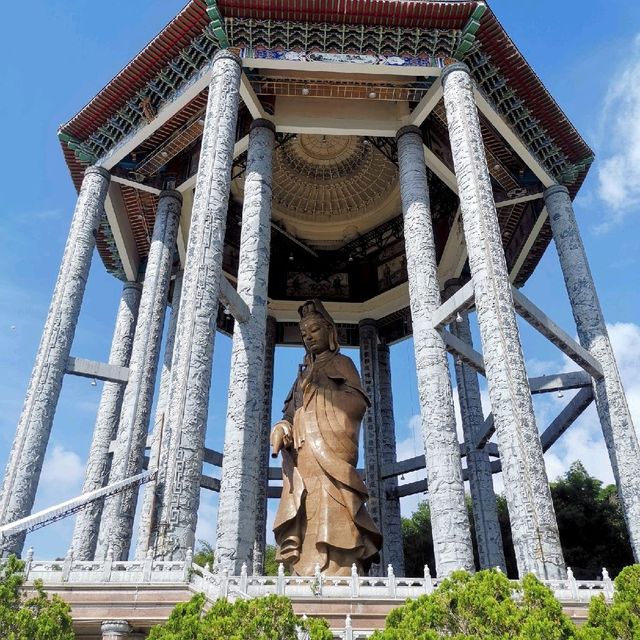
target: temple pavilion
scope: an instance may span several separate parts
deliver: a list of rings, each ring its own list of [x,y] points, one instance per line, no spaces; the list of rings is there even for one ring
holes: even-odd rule
[[[64,374],[106,380],[87,462],[84,497],[54,513],[78,511],[69,562],[186,561],[193,550],[200,491],[219,491],[215,575],[262,574],[267,499],[279,497],[279,468],[269,468],[268,449],[274,352],[277,346],[300,344],[297,308],[307,299],[320,298],[336,321],[341,345],[360,348],[360,372],[372,404],[363,421],[363,471],[370,494],[368,506],[385,539],[377,575],[404,575],[398,498],[427,490],[431,512],[437,577],[474,565],[463,487],[470,491],[481,567],[505,566],[491,475],[502,471],[519,571],[561,581],[567,577],[542,455],[592,401],[596,404],[636,558],[640,553],[640,503],[639,448],[572,207],[594,155],[502,27],[487,3],[480,0],[190,0],[169,24],[58,132],[62,153],[80,194],[0,497],[1,549],[21,553]],[[108,273],[123,282],[109,363],[89,362],[70,350],[94,247]],[[425,454],[405,461],[396,458],[389,345],[413,336]],[[520,291],[551,243],[558,253],[576,326],[562,328]],[[204,445],[216,331],[234,337],[224,451],[212,451]],[[575,371],[528,379],[515,316],[520,315],[575,362]],[[531,395],[567,389],[579,390],[550,425],[536,425]],[[459,389],[464,443],[457,438],[451,386]],[[478,376],[487,378],[492,413],[482,415]],[[426,480],[402,484],[401,474],[426,467]],[[203,461],[221,466],[221,481],[202,474]],[[132,548],[136,507],[140,509],[136,548]],[[165,323],[167,336],[165,362],[159,361]],[[481,341],[473,345],[471,321],[477,324]],[[159,397],[155,414],[150,411],[157,384]]]

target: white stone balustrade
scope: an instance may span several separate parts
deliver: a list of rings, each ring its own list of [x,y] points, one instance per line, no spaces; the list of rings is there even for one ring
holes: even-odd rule
[[[64,560],[36,560],[28,553],[25,571],[27,584],[40,579],[46,588],[66,583],[76,585],[90,584],[149,585],[184,585],[194,592],[203,592],[211,601],[220,597],[237,598],[253,598],[273,594],[284,595],[293,599],[315,597],[327,599],[397,600],[399,604],[405,600],[432,593],[441,580],[431,577],[427,569],[423,578],[411,578],[395,576],[392,569],[386,576],[360,576],[355,573],[349,576],[327,576],[322,574],[311,576],[286,576],[282,569],[277,576],[249,576],[246,571],[233,577],[224,571],[215,575],[207,568],[192,563],[190,551],[186,560],[167,561],[153,559],[150,554],[145,560],[127,561],[114,561],[108,556],[105,560],[84,561],[74,560],[70,553]],[[603,594],[608,601],[612,599],[614,587],[607,571],[603,568],[603,578],[598,580],[576,580],[570,571],[567,579],[543,581],[562,603],[587,603],[594,596]]]

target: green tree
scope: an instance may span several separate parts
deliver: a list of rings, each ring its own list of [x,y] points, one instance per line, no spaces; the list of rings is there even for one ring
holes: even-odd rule
[[[205,596],[199,593],[188,602],[179,604],[174,609],[166,623],[152,628],[148,640],[245,640],[249,637],[253,640],[297,640],[299,628],[304,628],[309,632],[310,640],[331,640],[332,636],[326,621],[317,619],[303,621],[294,614],[291,602],[288,598],[274,595],[231,603],[223,599],[217,600],[210,609],[205,612]]]
[[[430,510],[426,501],[421,501],[416,510],[409,518],[402,518],[401,526],[402,530],[403,548],[405,563],[405,575],[413,577],[423,576],[424,566],[428,564],[431,575],[435,575],[435,563],[430,515]]]
[[[640,640],[640,565],[633,565],[623,569],[614,581],[616,588],[612,603],[608,605],[602,595],[592,599],[589,608],[588,619],[579,636],[584,640]]]
[[[551,489],[565,561],[572,569],[577,579],[592,579],[601,574],[602,567],[607,568],[612,576],[616,576],[622,568],[633,563],[633,556],[618,495],[614,485],[603,486],[601,481],[589,474],[580,461],[573,463],[567,473],[551,485]]]
[[[11,555],[0,568],[0,638],[8,640],[73,640],[75,636],[73,631],[69,605],[56,596],[49,598],[45,592],[40,581],[34,583],[35,594],[28,597],[21,590],[24,580],[24,563]]]
[[[419,598],[391,611],[386,620],[385,630],[374,633],[371,640],[439,640],[444,637],[459,640],[502,640],[507,638],[517,640],[568,640],[577,638],[575,626],[563,612],[560,604],[549,590],[532,575],[527,576],[520,582],[510,582],[505,575],[495,570],[488,570],[471,575],[463,571],[455,572],[439,586],[433,594]]]
[[[580,461],[573,463],[565,475],[550,485],[562,545],[567,566],[572,568],[577,579],[592,579],[600,575],[604,566],[614,578],[622,568],[633,563],[633,556],[619,499],[615,485],[603,486],[601,481],[589,475]],[[402,518],[402,528],[406,575],[411,576],[422,576],[425,563],[429,565],[430,571],[434,576],[435,566],[429,508],[427,502],[421,502],[410,518]],[[502,495],[496,495],[498,515],[502,536],[508,577],[517,578],[518,574],[506,500]],[[470,500],[467,500],[476,564],[478,559]]]
[[[278,573],[279,563],[276,559],[276,547],[273,545],[266,545],[264,557],[264,574],[267,576],[276,576]]]
[[[193,562],[200,566],[205,567],[207,564],[212,567],[214,562],[214,551],[211,544],[203,540],[198,540],[198,547],[197,547],[193,557]]]

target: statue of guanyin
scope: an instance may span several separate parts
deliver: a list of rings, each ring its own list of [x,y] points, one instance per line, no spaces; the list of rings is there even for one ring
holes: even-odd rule
[[[285,402],[283,419],[274,426],[271,437],[272,457],[282,451],[283,484],[282,495],[274,524],[274,533],[277,546],[276,560],[283,562],[295,575],[313,575],[316,564],[328,575],[349,575],[354,562],[360,573],[366,573],[372,563],[378,562],[382,539],[365,506],[369,494],[356,469],[358,456],[360,423],[370,402],[362,388],[359,375],[351,359],[339,353],[336,328],[332,319],[319,300],[306,301],[299,309],[301,334],[307,353],[297,378]]]

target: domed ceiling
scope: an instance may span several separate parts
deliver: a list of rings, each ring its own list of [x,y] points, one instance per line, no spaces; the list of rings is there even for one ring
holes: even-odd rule
[[[334,136],[299,134],[288,139],[275,149],[273,167],[273,218],[294,235],[318,247],[337,246],[346,242],[356,234],[369,230],[400,211],[397,167],[380,152],[370,140],[355,136]],[[233,190],[236,197],[242,199],[243,177],[234,180]]]

